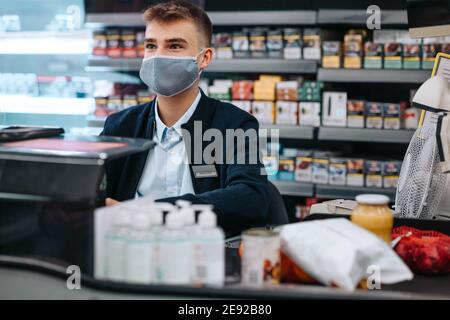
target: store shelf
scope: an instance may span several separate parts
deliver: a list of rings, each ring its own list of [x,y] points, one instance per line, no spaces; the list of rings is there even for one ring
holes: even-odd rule
[[[317,62],[312,60],[295,60],[273,59],[253,59],[215,59],[209,67],[204,72],[225,72],[248,73],[279,73],[302,74],[315,74],[317,71]]]
[[[91,115],[87,117],[87,126],[91,128],[101,128],[103,127],[106,120],[106,117],[102,117],[94,116]]]
[[[207,12],[214,26],[235,25],[314,25],[317,21],[317,15],[316,11],[310,10],[282,11],[221,11]],[[144,27],[145,25],[141,13],[98,13],[94,14],[87,14],[85,26],[87,28],[122,27]]]
[[[330,127],[320,127],[318,133],[318,140],[337,141],[369,142],[390,143],[409,143],[414,133],[414,130],[394,130],[372,129],[343,128]]]
[[[323,9],[319,9],[317,16],[317,24],[338,24],[361,25],[366,25],[368,15],[366,10],[355,10]],[[407,25],[408,23],[406,10],[386,10],[382,9],[381,12],[381,26],[386,25]]]
[[[431,75],[431,70],[407,70],[401,69],[397,70],[379,69],[333,69],[319,68],[317,78],[319,81],[338,82],[361,83],[424,83]]]
[[[315,185],[315,195],[317,198],[332,199],[354,199],[357,195],[362,194],[370,193],[371,194],[381,194],[385,195],[389,197],[391,201],[395,201],[396,189],[390,188],[377,188],[359,187],[343,186],[339,186],[320,184]]]
[[[88,59],[87,67],[84,69],[87,71],[103,72],[126,71],[139,71],[141,66],[142,58],[136,58],[135,59],[129,58],[116,58],[96,57],[92,57]]]
[[[313,197],[314,195],[314,185],[311,183],[300,183],[292,181],[281,181],[275,180],[277,181],[271,181],[278,189],[282,195],[292,196],[309,197]]]
[[[280,10],[278,11],[241,11],[207,12],[214,26],[215,25],[282,25],[314,25],[317,21],[317,15],[316,11],[310,10],[300,10],[284,11]]]
[[[287,125],[267,125],[263,124],[259,127],[262,129],[268,129],[268,134],[270,135],[272,129],[279,129],[279,138],[290,139],[310,140],[314,139],[314,127],[303,126]]]
[[[251,73],[258,73],[262,72],[267,73],[280,73],[309,74],[313,74],[317,72],[317,62],[312,60],[295,60],[273,59],[215,59],[205,71],[206,72],[228,72]],[[116,58],[92,57],[88,60],[86,71],[138,71],[140,68],[142,59]]]
[[[35,114],[48,114],[71,115],[87,115],[94,106],[95,102],[93,98],[70,98],[48,97],[38,97],[15,95],[0,95],[0,113],[12,113]]]

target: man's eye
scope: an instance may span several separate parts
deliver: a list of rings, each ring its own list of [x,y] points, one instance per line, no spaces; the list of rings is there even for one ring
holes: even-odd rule
[[[180,49],[183,47],[178,44],[172,44],[170,47],[170,49],[176,49],[174,50]]]
[[[156,48],[157,47],[153,44],[146,44],[146,49],[152,50]]]

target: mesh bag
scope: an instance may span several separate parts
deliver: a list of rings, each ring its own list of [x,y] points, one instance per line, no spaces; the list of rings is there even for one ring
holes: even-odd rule
[[[411,235],[402,238],[395,248],[395,250],[398,254],[410,268],[413,272],[422,274],[433,275],[441,275],[450,273],[450,236],[444,234],[440,232],[427,230],[421,230],[410,227],[401,226],[393,229],[392,236],[393,239],[411,232]]]

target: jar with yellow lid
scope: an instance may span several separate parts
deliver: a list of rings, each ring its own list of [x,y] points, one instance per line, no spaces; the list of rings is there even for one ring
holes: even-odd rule
[[[389,244],[391,243],[391,234],[393,226],[393,215],[392,211],[388,206],[389,200],[388,196],[375,194],[364,194],[356,196],[357,205],[351,213],[351,221],[355,224],[372,232]]]

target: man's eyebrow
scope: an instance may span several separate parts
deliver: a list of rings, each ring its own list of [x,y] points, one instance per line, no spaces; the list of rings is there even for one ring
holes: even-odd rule
[[[146,38],[145,37],[144,42],[156,42],[156,39],[152,38]]]
[[[188,43],[186,42],[188,41],[183,38],[172,38],[170,39],[166,39],[165,42],[172,43],[176,43],[174,42],[181,43]]]

